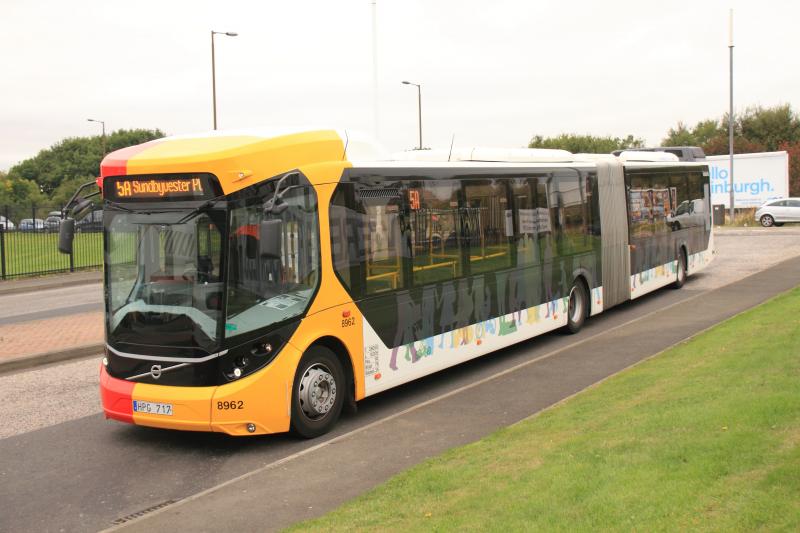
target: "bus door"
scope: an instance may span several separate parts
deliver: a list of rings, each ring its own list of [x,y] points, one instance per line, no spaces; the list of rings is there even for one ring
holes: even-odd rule
[[[630,298],[630,279],[631,271],[628,226],[628,217],[623,167],[621,163],[616,161],[597,161],[599,193],[600,220],[601,221],[603,308],[607,309]]]

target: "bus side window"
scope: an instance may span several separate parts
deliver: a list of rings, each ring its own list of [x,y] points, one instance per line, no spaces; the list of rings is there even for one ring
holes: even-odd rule
[[[364,252],[365,294],[369,295],[402,288],[405,286],[403,258],[406,249],[403,232],[404,215],[402,209],[401,187],[395,184],[388,183],[374,188],[360,188],[357,197],[362,204],[364,213],[360,225],[361,237],[364,243]]]
[[[510,179],[511,192],[514,204],[514,213],[516,231],[515,236],[517,263],[518,268],[541,263],[540,252],[538,245],[538,219],[539,215],[535,207],[535,181],[522,178]]]
[[[555,185],[552,174],[548,176],[528,178],[535,195],[533,204],[536,215],[536,228],[540,251],[540,257],[542,261],[552,259],[556,254],[554,249],[555,245],[554,226],[553,213],[550,202],[553,195],[550,194],[550,189],[555,189]]]
[[[329,212],[332,259],[334,270],[353,299],[357,299],[363,296],[364,275],[363,268],[365,252],[362,228],[364,215],[363,206],[360,202],[356,202],[354,185],[350,183],[341,183],[337,187],[332,198]]]
[[[417,286],[448,280],[461,276],[463,271],[460,245],[461,241],[461,227],[459,203],[460,182],[455,180],[440,180],[442,181],[410,182],[408,187],[410,220],[413,256],[413,263],[412,267],[414,282]]]
[[[330,225],[333,265],[337,274],[354,299],[378,293],[399,289],[405,286],[403,271],[403,258],[407,253],[403,237],[403,216],[401,189],[398,184],[385,183],[373,186],[346,184],[339,185],[331,201],[330,214]]]
[[[587,207],[587,200],[584,177],[578,173],[560,175],[557,182],[559,194],[559,218],[561,225],[560,237],[561,241],[561,248],[566,255],[591,250],[591,244],[587,234],[587,224],[588,220]]]
[[[462,227],[464,231],[464,241],[468,249],[471,274],[477,274],[504,269],[511,266],[511,251],[510,240],[514,235],[513,224],[504,181],[497,179],[464,181],[466,205],[462,211]]]
[[[667,216],[669,215],[670,195],[667,175],[660,173],[653,173],[650,178],[650,184],[652,192],[652,205],[653,227],[653,232],[657,234],[669,231],[667,224]]]
[[[628,189],[629,214],[630,234],[631,238],[646,237],[651,236],[653,232],[652,213],[652,191],[650,187],[650,180],[640,175],[633,175],[630,180],[630,185]]]

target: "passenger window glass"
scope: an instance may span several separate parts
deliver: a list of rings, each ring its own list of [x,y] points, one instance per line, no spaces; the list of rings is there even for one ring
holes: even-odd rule
[[[410,217],[413,257],[413,274],[414,284],[418,285],[456,278],[462,274],[462,264],[460,244],[459,181],[415,182],[407,191]]]
[[[559,196],[559,218],[562,226],[561,239],[561,245],[562,253],[567,254],[580,253],[591,249],[591,243],[588,233],[586,223],[589,217],[587,197],[584,177],[576,173],[574,176],[560,176],[557,180]]]
[[[365,244],[365,291],[368,295],[404,287],[402,259],[403,242],[401,228],[401,201],[400,188],[388,188],[364,189],[358,191],[365,213],[361,227]]]
[[[464,241],[468,249],[471,273],[476,274],[503,269],[511,266],[511,251],[510,240],[513,236],[513,219],[507,200],[505,183],[500,180],[490,180],[465,183],[466,206],[462,211],[462,219],[464,234]]]
[[[408,247],[403,237],[404,217],[402,207],[402,196],[399,184],[387,183],[372,187],[368,186],[356,187],[352,184],[342,184],[338,186],[331,203],[330,215],[332,255],[334,268],[354,299],[359,297],[402,288],[405,284],[403,268],[403,257],[408,255]]]
[[[272,194],[244,199],[234,205],[231,214],[229,279],[227,301],[226,337],[231,337],[279,322],[303,313],[310,302],[319,279],[319,256],[316,196],[312,187],[286,185],[282,198],[283,210],[265,213],[264,202]],[[272,220],[280,221],[279,237],[280,247],[280,257],[262,255],[260,249],[260,222]]]
[[[517,267],[541,263],[538,245],[538,213],[535,207],[535,181],[522,178],[510,180],[510,184],[514,205],[514,213],[515,240],[517,259]]]
[[[628,192],[629,200],[630,222],[630,233],[631,237],[647,237],[653,235],[652,210],[653,200],[649,180],[642,176],[632,176],[630,180],[630,184]]]
[[[669,180],[668,176],[661,174],[653,174],[650,178],[650,184],[652,200],[652,206],[651,210],[653,227],[653,233],[664,233],[668,231],[667,222],[667,217],[670,211],[671,207],[670,191],[668,186]]]

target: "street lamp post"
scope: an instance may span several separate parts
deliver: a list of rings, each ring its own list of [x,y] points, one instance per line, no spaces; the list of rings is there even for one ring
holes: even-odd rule
[[[87,121],[92,122],[101,123],[102,127],[102,136],[101,140],[102,144],[102,149],[103,157],[105,157],[106,153],[106,139],[105,126],[105,122],[101,120],[91,119],[93,118],[88,118]]]
[[[407,81],[402,81],[402,84],[411,85],[416,86],[418,90],[418,114],[419,136],[419,145],[418,149],[421,150],[423,146],[422,141],[422,129],[421,106],[421,85]]]
[[[734,47],[733,36],[733,9],[731,9],[729,23],[729,72],[730,76],[729,87],[729,164],[729,201],[730,205],[729,210],[730,223],[734,224],[735,211],[734,204],[735,200],[734,187],[734,119],[733,96],[733,51]]]
[[[211,52],[212,74],[212,93],[213,115],[213,129],[216,130],[217,128],[216,95],[215,68],[215,51],[214,36],[218,34],[234,37],[238,35],[236,32],[218,32],[211,30]]]

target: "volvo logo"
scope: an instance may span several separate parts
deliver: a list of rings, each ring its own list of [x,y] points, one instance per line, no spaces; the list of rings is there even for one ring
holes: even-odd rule
[[[180,363],[182,364],[171,365],[173,366],[164,367],[160,364],[152,365],[149,371],[144,373],[128,377],[125,379],[130,381],[135,380],[149,376],[153,379],[157,380],[161,377],[163,373],[171,372],[171,371],[186,367],[190,365],[190,363]]]

